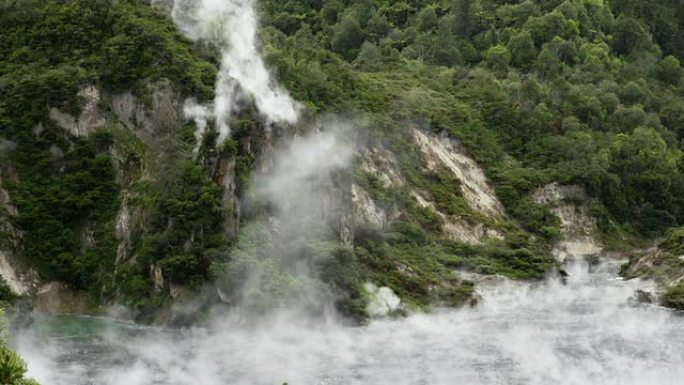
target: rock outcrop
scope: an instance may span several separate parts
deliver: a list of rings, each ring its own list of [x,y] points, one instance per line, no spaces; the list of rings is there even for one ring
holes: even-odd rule
[[[503,239],[503,234],[490,225],[506,217],[504,208],[486,177],[483,169],[466,153],[464,148],[454,139],[425,133],[417,129],[412,129],[411,135],[424,160],[423,169],[430,171],[446,168],[460,183],[461,192],[471,210],[483,218],[487,218],[487,222],[444,213],[437,208],[434,202],[421,191],[413,188],[411,195],[419,206],[432,210],[440,217],[443,223],[442,228],[446,237],[459,242],[478,245],[487,239]],[[361,151],[360,169],[372,175],[379,180],[385,189],[397,189],[406,187],[408,183],[402,173],[395,155],[381,147],[372,147]],[[362,225],[375,227],[379,229],[386,228],[403,213],[396,207],[384,207],[373,201],[371,195],[360,186],[352,185],[352,195],[355,221]]]
[[[564,239],[556,245],[553,252],[558,261],[562,263],[568,258],[575,257],[584,257],[597,254],[602,251],[602,247],[595,237],[597,233],[596,222],[589,212],[588,205],[589,199],[583,187],[575,185],[564,186],[557,183],[553,183],[538,189],[533,196],[535,202],[547,205],[553,213],[557,215],[561,223],[561,229]]]
[[[463,195],[471,208],[486,216],[493,218],[501,218],[505,216],[504,208],[489,183],[482,168],[466,153],[462,145],[457,141],[444,136],[436,136],[427,134],[414,128],[413,133],[414,139],[423,153],[426,163],[426,167],[430,170],[434,170],[439,166],[443,166],[450,170],[461,183],[461,188]]]
[[[5,282],[14,293],[18,295],[29,295],[39,284],[39,280],[37,274],[18,258],[17,253],[20,249],[21,245],[21,233],[12,225],[12,218],[18,215],[17,209],[11,200],[10,193],[3,187],[3,176],[7,175],[17,177],[11,168],[0,166],[0,275]]]
[[[82,137],[87,136],[105,125],[105,119],[100,109],[101,95],[99,90],[94,85],[90,85],[81,88],[78,92],[78,96],[83,102],[80,115],[77,117],[53,107],[49,111],[49,116],[52,121],[71,134],[77,137]]]

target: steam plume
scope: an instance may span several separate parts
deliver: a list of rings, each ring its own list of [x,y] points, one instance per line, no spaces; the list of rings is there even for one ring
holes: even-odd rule
[[[377,321],[363,328],[351,328],[332,323],[305,323],[296,315],[280,314],[261,327],[247,325],[229,326],[220,321],[214,328],[174,331],[119,325],[84,344],[80,338],[51,338],[39,333],[40,327],[32,328],[36,334],[19,333],[18,347],[29,363],[29,374],[46,384],[57,385],[148,385],[222,384],[251,385],[291,383],[300,385],[453,384],[550,384],[571,385],[600,384],[604,385],[679,384],[684,373],[683,333],[684,318],[664,309],[628,306],[625,297],[638,284],[614,279],[618,265],[602,266],[592,272],[585,262],[568,267],[572,277],[566,285],[554,280],[534,286],[528,283],[510,283],[484,292],[484,307],[414,315],[405,319]]]
[[[269,123],[295,123],[298,119],[299,106],[283,88],[274,83],[266,66],[260,55],[257,31],[258,23],[254,8],[254,0],[174,0],[172,10],[173,19],[191,40],[207,42],[216,46],[221,50],[221,62],[216,83],[214,104],[210,106],[205,106],[205,111],[211,111],[219,133],[219,143],[230,134],[230,123],[239,101],[252,98],[258,110]],[[199,128],[202,121],[197,119],[198,115],[191,113],[186,115],[195,119]]]

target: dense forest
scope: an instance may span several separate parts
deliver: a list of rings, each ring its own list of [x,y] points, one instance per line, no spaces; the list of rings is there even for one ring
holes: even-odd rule
[[[597,210],[606,233],[626,231],[650,238],[683,220],[681,194],[683,183],[680,167],[681,104],[682,10],[677,1],[642,2],[638,1],[462,1],[399,1],[261,2],[267,26],[264,31],[269,56],[281,79],[300,100],[309,100],[315,109],[352,109],[387,115],[398,104],[411,119],[421,119],[435,131],[447,130],[463,141],[496,182],[500,196],[520,223],[537,232],[543,228],[533,210],[524,205],[524,196],[531,188],[553,180],[582,183],[602,204]]]
[[[332,250],[333,260],[322,269],[325,282],[348,294],[340,306],[344,313],[362,317],[361,282],[368,278],[390,287],[409,303],[421,308],[433,303],[461,305],[473,291],[472,282],[458,281],[434,292],[426,288],[446,280],[451,267],[521,279],[541,278],[554,266],[549,249],[561,237],[558,219],[530,197],[534,190],[552,182],[585,186],[605,246],[620,249],[643,245],[684,224],[684,85],[680,60],[684,60],[684,10],[678,0],[536,0],[514,1],[474,0],[288,0],[257,0],[264,55],[276,78],[310,114],[333,113],[363,117],[367,122],[364,135],[394,152],[409,183],[427,191],[440,211],[484,221],[465,205],[452,175],[440,172],[425,173],[408,137],[408,126],[458,139],[485,170],[509,216],[499,227],[506,239],[476,246],[443,239],[438,216],[412,202],[409,191],[385,189],[373,176],[359,172],[353,176],[379,203],[403,206],[405,214],[387,234],[359,231],[352,250]],[[202,291],[205,283],[234,270],[235,249],[256,243],[261,234],[244,234],[237,240],[225,233],[224,218],[230,214],[221,202],[222,191],[210,164],[213,156],[235,159],[240,191],[246,187],[257,154],[247,151],[242,138],[255,135],[261,123],[254,112],[245,111],[231,138],[214,153],[215,132],[205,135],[200,158],[191,157],[194,127],[188,122],[174,128],[163,145],[167,155],[154,172],[159,178],[139,181],[136,166],[149,156],[126,131],[111,126],[87,137],[74,137],[49,122],[49,107],[79,112],[78,88],[91,83],[108,93],[129,91],[150,103],[149,82],[168,78],[179,96],[211,100],[218,63],[216,47],[188,41],[163,11],[138,0],[0,0],[0,162],[5,163],[2,179],[18,209],[18,214],[3,213],[23,234],[21,252],[47,280],[59,280],[92,293],[94,304],[119,296],[134,308],[151,309],[170,300],[154,293],[148,265],[158,264],[172,281]],[[132,241],[137,261],[118,267],[115,222],[124,189],[134,191],[137,203],[145,207],[143,230]],[[391,267],[398,260],[415,268],[411,277]],[[84,248],[84,228],[93,240]]]

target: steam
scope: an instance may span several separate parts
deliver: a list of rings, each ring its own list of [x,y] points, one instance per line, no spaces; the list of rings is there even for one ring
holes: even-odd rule
[[[380,317],[385,316],[392,312],[397,310],[400,308],[401,300],[389,287],[378,287],[372,283],[369,282],[365,284],[365,290],[370,298],[366,308],[368,315],[372,317]]]
[[[353,156],[346,125],[333,121],[322,124],[327,130],[282,143],[262,165],[249,190],[253,210],[262,209],[268,213],[244,228],[226,269],[227,281],[218,283],[220,298],[242,309],[278,308],[262,317],[258,325],[246,322],[241,314],[218,315],[204,328],[171,330],[84,318],[38,318],[32,328],[14,334],[14,343],[29,363],[29,374],[45,385],[182,385],[194,383],[210,385],[313,384],[511,384],[677,384],[684,376],[684,319],[660,308],[627,306],[625,294],[636,288],[633,283],[615,279],[617,267],[610,264],[593,271],[582,261],[568,268],[572,275],[566,285],[554,280],[542,284],[510,283],[483,293],[484,305],[476,309],[451,310],[397,320],[381,320],[364,327],[348,328],[331,318],[309,317],[300,307],[325,307],[332,296],[311,268],[323,257],[333,228],[326,225],[335,207],[335,176],[346,169]],[[185,102],[184,114],[196,122],[198,143],[212,120],[217,126],[220,142],[230,134],[230,122],[241,103],[253,101],[268,123],[296,123],[299,107],[271,78],[258,50],[254,0],[173,0],[172,16],[187,36],[216,45],[223,52],[213,105],[201,105],[191,99]],[[382,314],[397,309],[401,301],[391,291],[368,284],[366,288],[373,297],[368,312]],[[71,324],[71,328],[51,329],[50,325]]]
[[[617,264],[606,264],[595,270],[582,261],[568,267],[571,275],[567,284],[555,281],[535,285],[511,282],[483,292],[484,305],[478,308],[414,315],[406,319],[377,321],[365,327],[351,328],[332,323],[308,322],[292,314],[280,313],[258,327],[228,324],[221,320],[212,327],[179,331],[136,327],[124,324],[113,324],[97,337],[20,333],[17,342],[20,352],[29,360],[29,373],[45,384],[58,385],[132,385],[145,384],[184,385],[190,383],[252,385],[289,383],[298,385],[451,384],[525,384],[600,385],[679,384],[684,375],[684,318],[673,312],[650,306],[630,306],[626,295],[639,284],[616,279]],[[72,322],[90,323],[94,320],[77,319]]]
[[[324,132],[316,132],[304,137],[296,137],[277,152],[272,160],[273,168],[257,175],[254,182],[253,194],[255,198],[273,203],[277,209],[278,216],[281,220],[296,221],[300,227],[302,218],[310,218],[317,215],[320,220],[325,210],[326,185],[329,181],[331,174],[347,167],[353,155],[353,149],[343,140],[343,133],[352,130],[350,125],[340,126],[334,123],[335,127],[330,127]]]
[[[183,112],[186,117],[192,119],[195,123],[197,128],[195,132],[196,145],[193,152],[197,153],[201,145],[202,138],[206,131],[209,119],[212,119],[212,114],[206,106],[201,105],[194,99],[189,99],[185,101]]]
[[[217,46],[221,51],[221,62],[215,88],[215,97],[213,105],[199,106],[191,100],[186,103],[186,116],[195,120],[201,135],[205,129],[208,116],[213,118],[219,133],[219,143],[229,136],[231,119],[242,101],[253,100],[258,110],[269,123],[295,123],[298,119],[300,107],[283,88],[274,83],[266,66],[260,55],[257,32],[258,24],[254,8],[254,0],[174,0],[172,10],[173,19],[187,36],[193,40],[205,42]],[[155,3],[165,1],[156,0]]]
[[[344,138],[348,136],[351,126],[328,119],[324,124],[326,132],[317,131],[305,136],[286,141],[266,158],[254,178],[248,194],[252,212],[266,211],[243,228],[229,262],[225,266],[225,277],[218,283],[221,297],[225,302],[239,307],[243,317],[262,316],[285,308],[309,312],[315,309],[317,313],[334,317],[334,296],[318,278],[318,267],[327,260],[339,245],[336,241],[337,237],[328,221],[337,216],[334,192],[340,188],[335,185],[334,176],[344,172],[353,157],[353,149]]]
[[[281,143],[254,178],[249,195],[253,206],[267,208],[268,217],[260,216],[242,228],[240,236],[228,263],[223,266],[223,278],[218,284],[219,297],[232,306],[239,308],[239,318],[269,309],[286,307],[323,308],[330,304],[333,296],[318,279],[314,266],[330,252],[314,247],[337,237],[325,235],[332,175],[346,167],[352,156],[351,147],[341,139],[348,130],[345,124],[327,119],[324,125],[326,132],[318,132]],[[183,113],[197,124],[195,154],[199,151],[201,139],[212,121],[218,132],[218,144],[229,136],[231,120],[243,105],[253,103],[268,125],[276,123],[294,124],[298,121],[300,107],[285,90],[274,82],[259,52],[258,27],[254,0],[154,0],[155,5],[171,4],[170,11],[175,22],[190,39],[217,47],[221,52],[221,63],[216,81],[214,102],[209,105],[201,105],[194,99],[186,100]]]

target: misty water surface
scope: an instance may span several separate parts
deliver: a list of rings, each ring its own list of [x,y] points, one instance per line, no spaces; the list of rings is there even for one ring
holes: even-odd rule
[[[50,318],[40,320],[16,337],[15,344],[28,361],[30,373],[46,385],[105,384],[110,385],[175,384],[281,384],[286,381],[291,385],[324,384],[680,384],[684,378],[684,317],[679,313],[656,307],[631,305],[629,299],[636,283],[620,281],[615,275],[617,264],[608,264],[591,270],[585,263],[576,263],[569,268],[571,276],[566,285],[553,281],[535,286],[511,283],[485,291],[485,303],[477,309],[450,310],[428,315],[415,315],[406,319],[377,321],[366,327],[346,327],[331,323],[303,321],[287,314],[260,327],[236,326],[221,320],[213,329],[168,330],[86,318]]]

